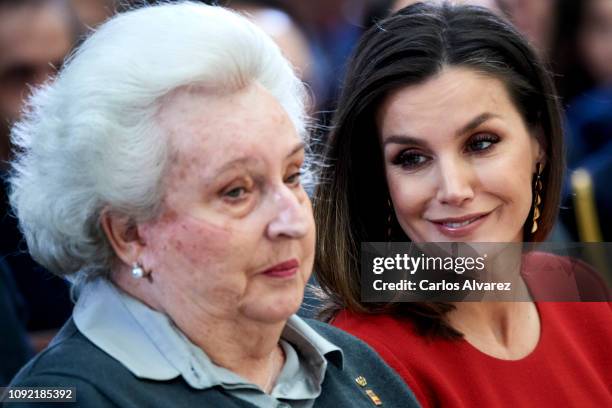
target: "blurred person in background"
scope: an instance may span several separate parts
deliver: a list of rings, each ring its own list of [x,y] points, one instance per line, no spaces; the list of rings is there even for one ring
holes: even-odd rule
[[[29,95],[31,88],[39,86],[55,74],[62,64],[64,58],[70,51],[73,45],[74,38],[68,9],[60,2],[49,0],[36,2],[28,1],[0,2],[0,116],[2,120],[0,124],[0,158],[4,165],[9,156],[10,146],[8,136],[10,124],[19,118],[24,100]]]
[[[346,333],[325,324],[295,316],[314,262],[315,230],[311,204],[302,184],[313,181],[307,146],[306,91],[275,43],[248,19],[226,9],[192,2],[138,8],[118,15],[99,27],[79,48],[54,81],[33,94],[25,117],[15,125],[12,133],[18,148],[13,164],[10,199],[34,257],[57,274],[71,279],[78,299],[72,317],[49,346],[16,375],[12,386],[75,387],[78,404],[89,407],[326,407],[417,406],[411,391],[371,348]]]
[[[313,91],[313,96],[315,100],[311,101],[313,106],[309,106],[312,114],[316,104],[317,95],[321,93],[322,84],[319,79],[320,75],[316,74],[320,69],[314,57],[308,38],[303,30],[289,13],[288,9],[280,1],[266,0],[238,0],[234,1],[219,2],[220,4],[246,14],[249,18],[276,42],[283,54],[294,68],[299,78],[310,86]]]
[[[612,9],[611,0],[556,0],[554,31],[554,37],[549,58],[549,62],[556,76],[556,86],[566,108],[573,100],[593,88],[604,87],[612,84],[612,43],[611,39]]]
[[[68,0],[78,19],[85,29],[93,29],[117,12],[119,4],[119,0]]]
[[[368,29],[379,21],[383,19],[405,7],[418,2],[429,1],[440,2],[444,0],[372,0],[368,2],[368,7],[365,12],[363,21],[364,29]],[[503,14],[496,0],[454,0],[453,3],[459,3],[473,5],[487,8],[498,15],[503,15]]]
[[[557,0],[496,0],[498,6],[522,34],[526,36],[532,46],[544,61],[548,60],[551,49],[554,43],[555,27],[557,8]]]
[[[583,9],[579,23],[578,44],[585,68],[588,73],[593,79],[595,84],[602,86],[612,86],[612,1],[608,0],[582,0]]]
[[[7,169],[7,161],[11,155],[11,145],[9,139],[9,126],[20,118],[24,102],[34,88],[40,86],[54,76],[75,42],[77,25],[66,2],[61,1],[43,0],[39,1],[0,1],[0,175],[2,179],[0,189],[0,258],[4,258],[13,275],[19,290],[25,298],[25,316],[35,349],[42,349],[69,315],[71,308],[66,282],[50,274],[33,261],[27,253],[22,236],[17,227],[17,221],[9,212],[6,190],[4,180]]]
[[[4,261],[0,258],[0,369],[0,387],[6,386],[21,367],[32,357],[33,353],[27,337],[23,323],[25,319],[23,315],[23,302],[14,283],[13,277]]]
[[[557,39],[551,59],[551,65],[557,75],[557,86],[566,109],[566,131],[568,167],[570,171],[580,168],[587,170],[593,180],[595,201],[603,241],[612,241],[612,191],[608,186],[612,171],[612,0],[558,0]],[[562,214],[565,222],[574,239],[578,239],[575,217],[574,213],[570,211]],[[565,192],[565,203],[568,208],[573,208],[572,193],[568,180]]]
[[[347,59],[363,30],[362,21],[370,0],[311,0],[307,1],[279,0],[291,13],[303,28],[311,44],[311,48],[318,66],[317,73],[322,85],[317,87],[317,108],[320,112],[320,118],[325,125],[329,120],[329,113],[334,108],[341,77],[345,69]]]
[[[452,3],[459,4],[465,4],[483,7],[487,8],[494,12],[499,14],[501,11],[498,4],[497,5],[497,0],[453,0]],[[407,6],[421,1],[419,0],[396,0],[392,2],[391,13],[395,12]],[[427,1],[436,1],[440,2],[444,0],[424,0]]]

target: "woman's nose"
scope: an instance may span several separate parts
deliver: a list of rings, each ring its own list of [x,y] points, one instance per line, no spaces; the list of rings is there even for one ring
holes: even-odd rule
[[[274,194],[272,199],[274,208],[274,213],[267,227],[267,233],[270,239],[276,239],[280,237],[299,238],[307,234],[312,222],[312,212],[309,205],[305,205],[304,200],[309,200],[306,195],[300,199],[293,190],[285,186]]]
[[[440,164],[440,169],[439,182],[436,199],[441,203],[449,205],[460,206],[468,202],[474,197],[473,180],[474,175],[470,165],[459,160],[449,159]]]

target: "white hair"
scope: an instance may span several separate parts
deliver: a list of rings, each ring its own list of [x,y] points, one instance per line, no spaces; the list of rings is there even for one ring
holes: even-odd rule
[[[163,194],[162,181],[167,169],[170,146],[154,119],[163,97],[178,88],[191,85],[218,89],[237,90],[253,82],[259,83],[278,100],[302,137],[306,140],[305,119],[306,91],[273,41],[246,18],[224,8],[191,2],[179,2],[145,7],[119,14],[101,26],[71,56],[55,81],[37,90],[30,99],[23,119],[11,130],[16,152],[11,174],[9,198],[34,259],[57,274],[78,282],[96,276],[108,276],[115,257],[100,225],[101,210],[107,208],[136,222],[145,221],[158,215]]]

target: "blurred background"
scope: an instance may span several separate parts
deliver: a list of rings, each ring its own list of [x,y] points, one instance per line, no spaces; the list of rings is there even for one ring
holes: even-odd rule
[[[39,266],[27,255],[27,249],[8,207],[4,180],[11,154],[9,131],[11,124],[18,120],[25,100],[33,89],[51,79],[75,46],[93,29],[114,14],[148,2],[119,0],[0,0],[0,177],[0,333],[0,386],[7,383],[19,367],[35,352],[43,348],[71,313],[68,285]],[[612,0],[455,0],[488,8],[510,20],[530,41],[554,75],[561,102],[565,109],[565,123],[567,146],[567,178],[560,218],[551,241],[612,241],[612,189],[608,185],[612,175]],[[220,0],[206,2],[230,7],[246,13],[277,42],[311,92],[310,113],[321,125],[314,130],[323,144],[347,60],[356,42],[363,31],[392,12],[417,1],[400,0]]]

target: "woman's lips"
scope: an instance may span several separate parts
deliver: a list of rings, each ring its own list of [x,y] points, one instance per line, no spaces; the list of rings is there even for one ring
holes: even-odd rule
[[[471,215],[453,218],[430,220],[441,233],[449,237],[456,238],[463,237],[469,235],[485,222],[488,217],[492,212],[475,214]]]
[[[269,277],[278,278],[286,278],[294,276],[297,272],[299,268],[299,261],[296,259],[292,259],[273,266],[263,271],[262,274],[263,274]]]

